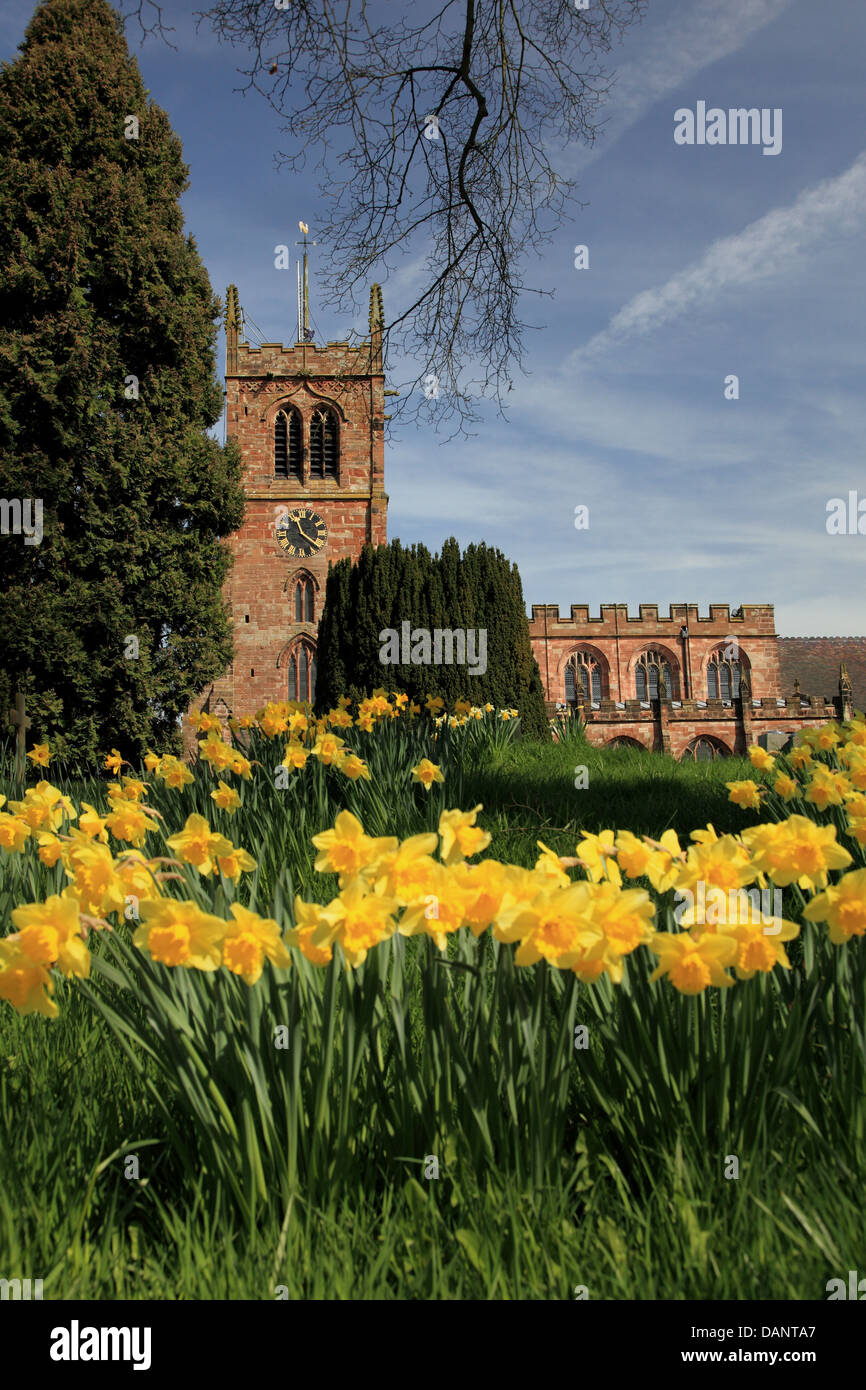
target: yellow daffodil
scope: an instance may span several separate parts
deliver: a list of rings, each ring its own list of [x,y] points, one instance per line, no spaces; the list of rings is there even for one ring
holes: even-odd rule
[[[216,860],[218,855],[230,855],[234,849],[230,841],[220,834],[212,831],[208,821],[198,813],[191,813],[187,819],[183,830],[168,838],[166,843],[178,857],[195,866],[204,877],[216,872],[217,868]]]
[[[175,789],[194,783],[194,777],[190,769],[180,760],[170,755],[166,755],[161,761],[156,775],[168,786]]]
[[[830,870],[844,868],[852,862],[850,853],[837,843],[835,826],[820,826],[806,817],[796,815],[781,823],[751,827],[743,831],[741,837],[749,850],[754,867],[761,873],[765,873],[777,886],[783,887],[795,882],[803,889],[815,890],[826,887]]]
[[[105,819],[100,816],[92,805],[86,802],[82,802],[78,818],[78,828],[89,838],[98,840],[103,843],[108,843],[108,832]]]
[[[287,744],[281,765],[292,770],[304,769],[309,756],[309,751],[299,742],[292,740]]]
[[[416,902],[433,891],[431,886],[435,876],[436,862],[431,856],[436,848],[438,840],[434,832],[409,837],[400,843],[393,841],[392,846],[371,864],[368,876],[372,881],[383,882],[386,895],[394,897],[402,904],[407,905]]]
[[[57,1005],[49,997],[55,987],[45,966],[34,962],[22,951],[18,942],[11,938],[0,939],[0,999],[7,1000],[20,1014],[40,1013],[49,1018],[58,1017]]]
[[[224,742],[218,733],[211,731],[206,738],[198,743],[199,754],[202,760],[208,762],[216,769],[220,771],[230,766],[236,755],[235,750]]]
[[[428,792],[434,782],[444,783],[444,776],[440,767],[425,757],[410,770],[413,780],[420,783]]]
[[[230,815],[234,814],[241,804],[240,796],[235,790],[219,780],[217,789],[209,794],[218,807]]]
[[[462,860],[453,865],[449,871],[462,899],[462,907],[465,924],[477,938],[493,923],[502,907],[509,885],[510,869],[494,860],[483,860],[475,865]],[[433,880],[431,875],[427,885],[428,889]]]
[[[221,944],[227,925],[224,920],[204,912],[194,903],[163,898],[144,902],[140,906],[142,924],[136,929],[133,939],[136,946],[147,951],[153,960],[168,966],[181,966],[208,971],[216,970],[221,963]]]
[[[604,967],[614,983],[620,983],[622,976],[622,958],[653,939],[655,910],[654,904],[644,889],[621,889],[611,882],[601,882],[592,886],[589,902],[589,919],[593,927],[601,931],[605,945],[603,955]]]
[[[317,947],[332,946],[336,940],[342,947],[349,967],[356,967],[363,964],[369,950],[393,935],[396,925],[394,914],[398,908],[397,901],[385,894],[381,882],[370,891],[361,877],[354,877],[341,891],[338,897],[320,911],[320,924],[312,934],[311,943]]]
[[[866,847],[866,817],[859,818],[849,817],[847,824],[847,832],[861,845]]]
[[[418,901],[406,908],[400,920],[398,931],[403,937],[426,933],[443,953],[447,948],[447,939],[465,924],[466,901],[458,880],[444,865],[434,863],[433,870],[428,886],[428,892]]]
[[[598,834],[585,832],[575,851],[578,857],[583,863],[592,882],[599,882],[605,879],[619,886],[623,880],[616,859],[617,850],[613,830],[603,830]]]
[[[122,912],[126,895],[125,887],[117,872],[117,866],[108,847],[76,831],[62,849],[63,864],[71,881],[66,893],[78,900],[81,911],[91,916],[103,916],[112,911]]]
[[[722,934],[737,941],[737,952],[733,962],[736,975],[741,981],[750,979],[757,973],[768,973],[778,965],[785,969],[790,969],[790,962],[782,944],[797,937],[800,930],[798,925],[785,919],[779,919],[777,932],[771,934],[760,921],[730,921],[721,926]],[[719,926],[705,929],[719,931]]]
[[[115,867],[115,877],[124,890],[124,903],[127,896],[131,896],[140,902],[160,895],[160,890],[155,875],[156,861],[148,862],[139,851],[131,850],[119,854]]]
[[[327,733],[319,736],[314,745],[312,751],[313,756],[326,766],[331,765],[337,758],[340,750],[344,744],[344,740],[333,734]]]
[[[729,789],[729,800],[733,803],[747,809],[759,809],[761,802],[761,789],[753,780],[746,780],[726,782],[725,786]]]
[[[242,978],[247,985],[253,986],[261,976],[265,958],[278,968],[288,968],[291,963],[291,958],[282,940],[279,924],[272,919],[265,919],[237,903],[233,903],[230,910],[235,921],[226,923],[225,934],[222,941],[222,962],[225,967]]]
[[[61,857],[62,851],[62,844],[58,837],[51,832],[40,832],[37,834],[38,854],[40,861],[48,867],[53,867]]]
[[[694,891],[697,884],[702,881],[709,887],[717,888],[726,893],[740,888],[755,880],[756,870],[745,845],[730,835],[725,835],[712,842],[690,846],[677,879],[677,889]]]
[[[253,872],[257,866],[256,862],[248,852],[242,848],[234,847],[229,843],[228,849],[223,854],[218,848],[216,856],[219,872],[237,883],[242,872]]]
[[[591,918],[592,885],[581,880],[564,889],[557,887],[544,888],[528,901],[522,901],[503,907],[497,915],[496,934],[500,941],[520,943],[514,960],[517,965],[531,965],[542,959],[559,969],[572,969],[584,962],[589,951],[603,942],[603,934]],[[596,972],[602,973],[603,961]]]
[[[788,764],[796,771],[804,771],[814,764],[814,759],[812,754],[808,747],[799,743],[788,755]]]
[[[323,925],[321,904],[307,903],[296,896],[294,905],[296,926],[285,934],[286,945],[299,949],[306,959],[319,968],[329,964],[332,958],[332,949],[330,945],[318,946],[313,944],[312,938],[319,927]]]
[[[44,903],[33,903],[16,907],[11,913],[12,922],[16,930],[16,939],[22,953],[33,962],[48,967],[56,966],[63,974],[87,978],[90,970],[90,954],[80,934],[79,905],[73,898],[50,895]]]
[[[844,774],[831,772],[828,768],[818,767],[807,784],[805,800],[823,811],[829,806],[843,805],[844,793],[851,788]]]
[[[134,803],[116,803],[116,808],[105,817],[105,824],[115,838],[129,843],[137,847],[143,846],[145,835],[149,831],[158,829],[157,822],[149,818],[144,809]]]
[[[737,956],[739,944],[733,937],[704,932],[697,940],[688,933],[679,934],[656,932],[649,944],[652,951],[659,957],[659,964],[649,977],[652,982],[666,975],[679,992],[688,995],[699,995],[711,984],[721,988],[729,987],[736,982],[725,973],[725,968],[733,964]]]
[[[340,728],[344,729],[353,727],[354,722],[352,717],[345,708],[339,708],[329,712],[328,718],[330,725],[334,728]]]
[[[440,815],[438,829],[441,842],[440,851],[442,862],[449,865],[462,859],[473,857],[488,846],[492,836],[475,824],[477,813],[484,808],[480,803],[470,812],[462,812],[458,810],[444,811]]]
[[[795,779],[784,773],[779,773],[773,783],[773,791],[785,801],[789,801],[797,797],[800,793],[800,789],[798,784]]]
[[[317,872],[329,872],[338,874],[341,885],[371,866],[385,855],[396,850],[398,842],[395,837],[374,838],[367,836],[359,820],[351,812],[343,810],[337,815],[333,829],[329,829],[314,836],[311,841],[319,852],[314,865]]]
[[[50,749],[49,745],[47,742],[34,745],[31,751],[27,753],[27,758],[32,761],[35,765],[44,767],[48,766],[52,755]]]
[[[565,870],[563,859],[540,840],[536,842],[542,852],[537,859],[534,870],[536,874],[544,878],[548,877],[559,886],[564,887],[568,886],[572,881]]]
[[[766,750],[759,745],[752,745],[747,750],[748,756],[753,766],[760,771],[770,771],[775,765],[775,758]]]
[[[359,779],[370,781],[371,775],[367,764],[354,753],[347,753],[337,760],[337,769],[351,780],[355,781]]]
[[[8,852],[23,853],[25,845],[31,834],[30,828],[25,822],[6,812],[0,812],[0,848]]]
[[[47,781],[42,781],[37,786],[26,790],[23,801],[12,801],[8,803],[9,811],[13,813],[33,830],[46,829],[57,831],[65,818],[74,819],[76,814],[73,803],[57,788]]]
[[[855,937],[866,935],[866,869],[858,869],[843,875],[837,883],[828,887],[820,893],[805,907],[803,914],[808,921],[822,921],[828,923],[830,939],[834,944],[841,945]]]

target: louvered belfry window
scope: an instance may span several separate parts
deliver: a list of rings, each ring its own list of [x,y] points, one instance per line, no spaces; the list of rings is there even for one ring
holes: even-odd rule
[[[291,478],[297,481],[302,480],[302,441],[300,417],[296,410],[279,411],[275,421],[274,446],[274,476],[281,478]]]
[[[310,476],[316,478],[338,478],[338,434],[336,417],[333,411],[326,407],[318,407],[313,412],[310,424]]]

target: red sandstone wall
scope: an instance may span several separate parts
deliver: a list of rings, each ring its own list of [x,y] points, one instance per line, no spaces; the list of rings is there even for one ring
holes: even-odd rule
[[[221,700],[233,713],[252,712],[270,699],[288,698],[287,655],[292,642],[303,633],[315,639],[329,563],[348,556],[356,559],[364,543],[386,543],[387,499],[384,489],[384,379],[377,351],[333,342],[324,348],[304,343],[289,349],[271,343],[254,350],[241,343],[229,356],[229,366],[237,369],[227,376],[227,434],[239,440],[243,461],[247,513],[241,529],[228,540],[235,562],[224,592],[233,616],[235,659],[229,671],[201,696],[215,710]],[[308,476],[309,423],[313,410],[322,403],[334,407],[339,419],[339,478],[317,479]],[[278,545],[276,521],[288,508],[300,505],[314,509],[327,525],[327,540],[321,551],[308,558],[291,557]],[[274,421],[279,409],[292,404],[301,413],[305,454],[303,482],[274,477]],[[295,623],[294,581],[302,572],[311,575],[315,589],[314,622]]]
[[[772,605],[744,605],[742,613],[732,616],[728,605],[711,605],[708,617],[699,617],[697,605],[671,605],[669,617],[659,617],[657,605],[640,605],[638,617],[629,617],[626,605],[602,605],[600,617],[590,619],[587,605],[573,605],[569,617],[562,618],[556,606],[533,605],[529,634],[549,701],[565,701],[565,667],[570,656],[579,649],[590,650],[601,665],[603,696],[618,702],[636,698],[635,667],[641,654],[649,648],[663,652],[677,678],[676,698],[708,699],[706,664],[711,653],[735,640],[749,672],[753,697],[774,696],[780,692],[779,658]],[[684,625],[689,630],[685,641],[680,634]]]

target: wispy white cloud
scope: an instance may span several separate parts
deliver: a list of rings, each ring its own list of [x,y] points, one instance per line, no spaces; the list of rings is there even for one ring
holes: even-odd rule
[[[684,14],[682,0],[678,0],[675,17],[654,29],[633,31],[633,41],[640,44],[640,60],[624,64],[617,72],[612,92],[612,104],[616,106],[595,146],[575,150],[575,167],[580,168],[605,152],[662,97],[680,86],[701,70],[739,51],[754,34],[781,16],[793,0],[730,0],[722,5],[716,0],[700,0]]]
[[[866,206],[866,153],[861,154],[845,172],[803,191],[792,205],[765,214],[742,231],[715,241],[701,258],[658,287],[637,294],[613,316],[609,326],[571,356],[571,363],[598,355],[629,339],[642,336],[716,301],[721,294],[771,281],[796,269],[807,254],[825,238],[852,234],[861,230]]]

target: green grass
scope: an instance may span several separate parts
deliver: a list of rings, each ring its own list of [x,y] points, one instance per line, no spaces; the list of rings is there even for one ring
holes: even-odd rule
[[[280,1286],[290,1298],[571,1299],[582,1285],[593,1299],[823,1299],[827,1280],[866,1266],[860,1197],[866,1172],[863,942],[848,946],[844,964],[822,943],[810,974],[741,984],[722,997],[685,1001],[663,984],[649,986],[645,964],[627,975],[628,987],[585,987],[542,966],[520,973],[491,939],[477,977],[478,943],[451,943],[451,967],[434,965],[426,941],[412,941],[352,976],[295,968],[279,986],[269,974],[253,992],[235,980],[141,966],[139,999],[123,993],[124,947],[99,944],[93,988],[59,984],[60,1019],[22,1018],[0,1004],[0,1276],[44,1278],[46,1298],[272,1299]],[[672,826],[682,838],[710,821],[721,834],[758,819],[730,805],[723,782],[753,774],[745,759],[684,766],[654,755],[514,743],[465,770],[453,762],[441,805],[484,805],[493,856],[529,866],[539,840],[572,854],[580,830],[626,829],[657,836]],[[312,872],[311,834],[328,824],[338,793],[375,833],[411,834],[436,822],[439,794],[389,789],[385,765],[371,786],[336,787],[317,767],[315,794],[290,804],[261,782],[244,787],[245,806],[228,833],[266,860],[257,882],[258,908],[281,915],[299,883],[326,897],[330,886]],[[190,809],[214,810],[199,786],[153,797],[177,829]],[[292,1081],[284,1081],[266,1033],[282,1018],[292,1027]],[[18,858],[0,861],[3,911],[31,886]],[[127,1042],[86,996],[127,1020]],[[573,1024],[589,1025],[589,1049],[571,1048]],[[74,798],[100,802],[94,786],[70,788]],[[439,1179],[424,1177],[424,1158],[438,1156]],[[588,788],[573,787],[578,764],[588,767]],[[731,1154],[739,1160],[739,1178],[724,1177]],[[280,1156],[294,1144],[293,1180]]]

